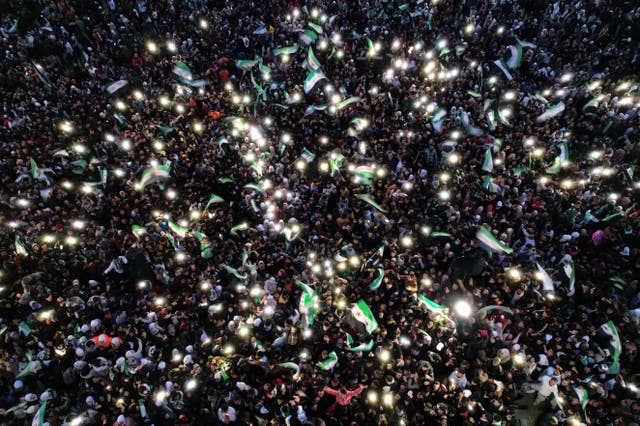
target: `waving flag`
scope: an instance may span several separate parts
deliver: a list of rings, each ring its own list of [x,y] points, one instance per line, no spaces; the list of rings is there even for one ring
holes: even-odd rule
[[[168,224],[169,229],[174,233],[180,237],[183,238],[186,236],[189,231],[188,228],[182,227],[178,225],[171,221],[169,221]]]
[[[505,65],[502,60],[495,60],[493,63],[500,69],[509,81],[513,80],[513,78],[512,76]]]
[[[318,70],[321,66],[321,65],[319,61],[316,57],[311,46],[309,46],[308,51],[307,59],[307,63],[308,67],[312,70]]]
[[[32,421],[32,426],[43,426],[45,418],[47,404],[49,400],[44,400],[37,411],[36,412]]]
[[[537,269],[540,275],[540,277],[542,282],[543,288],[545,291],[554,292],[554,288],[553,281],[549,274],[546,271],[540,264],[536,262]]]
[[[223,198],[217,195],[212,193],[204,209],[205,210],[207,210],[211,204],[224,203],[225,201]]]
[[[319,298],[316,292],[313,288],[306,284],[300,281],[296,281],[302,290],[302,292],[299,304],[300,311],[304,316],[306,326],[313,325],[315,316],[320,309],[319,302]]]
[[[548,109],[535,120],[538,122],[543,122],[548,120],[560,114],[565,110],[565,106],[564,102],[561,101],[552,107]]]
[[[143,172],[141,177],[140,184],[143,188],[150,184],[158,182],[162,182],[170,179],[171,168],[166,165],[158,165],[146,169]]]
[[[432,300],[423,295],[418,295],[418,301],[421,303],[431,312],[444,315],[448,312],[448,308],[438,304]]]
[[[388,211],[381,206],[372,198],[370,194],[357,194],[356,197],[369,204],[375,208],[379,211],[383,213],[388,213]]]
[[[318,363],[318,367],[322,370],[326,371],[330,370],[334,368],[338,361],[338,359],[337,355],[333,350],[328,356],[327,360]]]
[[[310,72],[304,82],[303,86],[305,93],[309,93],[315,86],[319,81],[326,78],[323,72],[319,70],[315,70]]]
[[[296,364],[292,362],[286,362],[282,363],[278,363],[277,365],[285,368],[291,369],[295,371],[294,375],[299,375],[300,373],[300,367]]]
[[[378,268],[378,275],[372,282],[369,286],[370,291],[371,290],[376,290],[379,288],[383,281],[385,274],[384,269],[380,268]]]
[[[372,350],[374,345],[374,341],[370,340],[369,342],[360,344],[360,345],[354,347],[346,348],[345,349],[346,351],[353,352],[367,352]]]
[[[118,80],[107,84],[103,87],[109,94],[113,94],[115,93],[124,87],[128,84],[127,80],[121,79],[123,80]]]
[[[277,56],[283,54],[294,54],[298,51],[299,47],[297,44],[293,44],[295,45],[278,48],[273,50],[273,56]]]
[[[607,323],[603,324],[600,328],[610,339],[610,345],[614,348],[613,357],[613,361],[609,368],[608,372],[611,374],[618,374],[620,367],[619,360],[622,348],[620,339],[616,328],[612,321],[608,321]]]
[[[193,74],[191,70],[184,62],[180,61],[178,61],[175,65],[173,69],[173,73],[179,77],[186,80],[192,80],[193,76]]]
[[[350,310],[354,318],[365,326],[366,331],[370,334],[378,328],[378,324],[370,309],[366,303],[361,298]]]
[[[303,43],[308,45],[315,42],[316,41],[318,36],[314,31],[307,29],[300,35],[300,39]]]
[[[21,256],[25,256],[25,257],[29,255],[29,253],[25,244],[21,241],[20,237],[16,234],[14,238],[15,246],[15,253]]]
[[[567,294],[568,296],[572,296],[575,292],[575,266],[573,260],[569,260],[563,265],[563,269],[566,275],[569,279],[569,290]]]
[[[476,238],[482,246],[489,250],[494,251],[499,251],[503,252],[507,254],[512,254],[513,250],[501,241],[496,238],[489,230],[482,226],[476,233]]]
[[[508,68],[512,70],[520,67],[523,57],[523,51],[521,45],[514,46],[510,45],[508,48],[510,53],[510,57],[506,60],[506,64]]]
[[[482,170],[484,170],[490,173],[493,171],[493,161],[491,151],[491,149],[487,149],[485,153],[483,165],[482,166]]]
[[[574,390],[577,396],[580,403],[580,405],[583,411],[584,411],[586,406],[588,402],[588,395],[589,397],[587,390],[581,387],[575,387]]]

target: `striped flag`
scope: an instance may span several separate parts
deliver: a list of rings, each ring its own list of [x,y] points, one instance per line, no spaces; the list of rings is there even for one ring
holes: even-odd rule
[[[488,250],[495,251],[499,251],[503,252],[507,254],[512,254],[513,250],[501,241],[494,236],[491,231],[484,227],[481,227],[476,234],[476,238],[483,247]]]
[[[212,193],[204,209],[206,211],[211,204],[224,203],[225,201],[223,198],[217,195]]]
[[[569,260],[563,264],[563,269],[566,275],[569,279],[569,290],[567,294],[568,296],[572,296],[575,292],[575,265],[573,260]]]
[[[508,48],[510,53],[510,57],[506,60],[506,64],[508,68],[512,70],[520,67],[523,57],[523,51],[521,45],[514,46],[510,45]]]
[[[326,371],[330,370],[334,368],[338,361],[338,359],[337,354],[333,350],[328,356],[327,360],[320,362],[317,364],[320,369],[324,371]]]
[[[505,65],[502,60],[495,60],[493,63],[500,69],[509,81],[513,80],[513,78],[512,76]]]
[[[254,58],[255,59],[237,60],[235,66],[245,71],[247,71],[254,67],[257,63],[258,64],[259,60]]]
[[[446,117],[447,113],[446,109],[442,107],[439,107],[432,116],[431,119],[431,123],[437,133],[441,133],[442,131],[443,126],[444,122],[444,118]]]
[[[138,239],[140,238],[147,233],[146,227],[145,229],[144,227],[137,225],[132,225],[132,232]]]
[[[470,124],[469,115],[467,112],[463,111],[461,113],[461,120],[464,128],[466,132],[467,133],[472,136],[480,136],[484,134],[484,133],[481,129],[474,126]]]
[[[122,79],[107,84],[103,86],[104,90],[108,92],[109,94],[113,94],[124,87],[128,84],[127,80]]]
[[[588,102],[582,107],[582,112],[586,111],[590,108],[597,108],[598,104],[603,100],[605,96],[603,94],[599,94],[596,96]]]
[[[143,172],[139,183],[143,188],[150,184],[158,182],[162,182],[170,179],[171,168],[166,165],[158,165],[146,169]]]
[[[45,418],[47,404],[49,400],[44,400],[37,411],[36,412],[32,421],[32,426],[43,426]]]
[[[191,70],[184,62],[180,61],[179,61],[174,65],[173,69],[173,73],[179,77],[186,80],[192,80],[193,78],[193,74]]]
[[[374,345],[374,341],[370,340],[369,342],[360,344],[360,345],[353,347],[347,348],[343,348],[347,351],[352,352],[367,352],[372,350]]]
[[[319,302],[319,298],[316,292],[313,288],[299,280],[296,280],[296,282],[302,291],[301,297],[299,302],[299,306],[300,312],[304,315],[304,319],[306,326],[313,325],[315,316],[320,309]]]
[[[560,152],[559,156],[561,162],[569,161],[569,150],[568,141],[567,143],[566,141],[559,144],[559,148]]]
[[[309,73],[304,81],[303,86],[305,93],[309,93],[315,86],[319,81],[326,78],[325,74],[319,70],[314,70]]]
[[[361,97],[357,96],[352,96],[336,104],[335,105],[336,110],[340,110],[344,108],[353,103],[356,103],[361,101]]]
[[[308,51],[307,59],[307,63],[308,67],[312,70],[318,70],[321,66],[321,65],[319,61],[316,57],[311,46],[309,46]]]
[[[18,326],[19,332],[25,335],[25,336],[29,336],[32,331],[32,328],[24,321],[22,321]]]
[[[224,267],[227,272],[240,280],[244,280],[248,278],[241,274],[240,274],[238,270],[230,266],[225,264]]]
[[[307,163],[310,163],[315,160],[316,156],[315,154],[305,148],[304,148],[302,153],[301,156]]]
[[[17,255],[24,256],[24,257],[29,256],[29,253],[25,244],[21,241],[20,237],[16,234],[14,239],[15,245],[15,251]]]
[[[295,371],[294,375],[299,375],[300,373],[300,367],[296,364],[292,362],[286,362],[282,363],[279,363],[275,365],[280,366],[286,368],[291,369]]]
[[[424,305],[430,312],[437,314],[446,315],[448,308],[438,304],[432,300],[423,295],[418,295],[418,301]]]
[[[11,26],[7,32],[8,34],[12,34],[16,32],[18,29],[19,23],[19,19],[16,19],[12,26]]]
[[[580,403],[580,405],[583,411],[584,411],[586,406],[588,402],[588,398],[589,396],[587,390],[581,387],[575,387],[574,390],[577,396]]]
[[[274,57],[282,54],[286,54],[291,55],[289,54],[294,54],[298,51],[299,47],[299,44],[295,44],[291,46],[287,46],[275,49],[272,51]]]
[[[186,236],[189,231],[189,229],[185,227],[182,227],[175,223],[169,220],[168,225],[169,229],[174,233],[180,237],[183,238]]]
[[[538,122],[543,122],[560,114],[565,110],[565,106],[564,102],[560,101],[555,105],[548,109],[535,120]]]
[[[303,43],[308,45],[315,42],[317,39],[318,35],[314,31],[307,29],[300,35],[300,41]]]
[[[540,264],[536,262],[537,269],[539,274],[540,274],[540,278],[542,282],[543,290],[551,292],[554,292],[554,286],[553,281],[549,274],[546,271]]]
[[[496,121],[495,112],[492,110],[490,110],[487,114],[487,121],[489,130],[492,131],[495,129],[496,125]]]
[[[230,234],[233,235],[237,235],[238,231],[240,231],[247,230],[249,227],[247,223],[245,222],[242,223],[234,226],[230,229]]]
[[[369,289],[374,291],[378,289],[382,283],[385,275],[384,269],[380,268],[378,268],[378,276],[373,280],[369,286]]]
[[[479,98],[481,97],[481,94],[477,91],[470,89],[468,89],[467,92],[470,95],[474,97]]]
[[[266,189],[264,186],[265,185],[260,185],[253,183],[249,183],[244,186],[245,189],[249,189],[254,190],[258,192],[263,193],[267,190]]]
[[[323,30],[322,26],[319,25],[309,21],[308,26],[311,28],[316,32],[319,34],[323,34]]]
[[[373,179],[374,175],[374,171],[372,167],[366,166],[360,166],[356,167],[355,172],[356,176],[364,180],[369,180]]]
[[[354,318],[358,321],[364,324],[366,331],[370,334],[377,329],[378,325],[377,321],[374,316],[367,304],[361,298],[350,310]]]
[[[383,213],[388,213],[388,211],[381,206],[372,198],[370,194],[357,194],[356,197],[365,202],[369,204],[375,208],[379,211]]]
[[[484,170],[490,173],[493,171],[493,160],[492,158],[491,149],[487,149],[485,153],[484,160],[482,167],[482,170]]]
[[[516,40],[518,44],[522,47],[527,48],[535,48],[538,47],[534,44],[526,41],[520,40],[520,39],[516,37]]]
[[[620,368],[619,361],[620,356],[622,347],[620,339],[616,328],[612,321],[608,321],[607,323],[603,324],[600,328],[610,339],[610,344],[614,350],[613,357],[613,361],[609,368],[608,373],[613,374],[618,374]]]

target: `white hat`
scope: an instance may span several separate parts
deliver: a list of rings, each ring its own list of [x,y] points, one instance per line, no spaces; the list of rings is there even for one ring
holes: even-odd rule
[[[125,416],[121,414],[121,415],[118,416],[117,421],[119,423],[120,423],[124,424],[125,422]]]
[[[186,346],[185,350],[187,351],[185,352],[192,353],[194,348],[193,347],[192,345],[187,345],[189,346]]]
[[[52,399],[52,394],[48,391],[44,391],[40,396],[40,400],[43,401]]]
[[[90,330],[88,325],[86,324],[82,325],[82,326],[80,330],[82,333],[86,333]]]
[[[160,361],[158,364],[158,369],[160,370],[164,370],[166,367],[166,363],[164,361]]]
[[[23,381],[21,380],[16,380],[13,385],[15,390],[19,390],[23,389],[24,385]]]
[[[85,403],[89,405],[89,404],[93,404],[95,403],[95,399],[93,398],[94,397],[90,395],[86,397],[85,402]]]
[[[102,322],[98,319],[93,319],[90,323],[91,330],[92,329],[94,329],[98,327],[101,323]]]
[[[106,343],[106,336],[104,334],[100,334],[98,338],[99,343]]]
[[[626,245],[619,253],[623,256],[629,256],[630,252],[630,248],[627,246]]]
[[[85,355],[85,353],[83,349],[79,348],[77,348],[75,352],[77,357],[79,358],[83,358]]]
[[[29,402],[34,402],[38,400],[38,396],[34,393],[29,393],[25,395],[25,400]]]
[[[116,337],[112,339],[111,344],[111,345],[115,347],[119,346],[122,342],[120,338]]]

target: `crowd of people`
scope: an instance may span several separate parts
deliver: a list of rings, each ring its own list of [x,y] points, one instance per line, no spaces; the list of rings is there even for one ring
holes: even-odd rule
[[[640,262],[638,165],[640,6],[631,0],[559,0],[555,2],[503,0],[222,1],[184,0],[30,0],[3,7],[1,72],[3,126],[1,130],[0,425],[165,425],[188,424],[282,425],[505,425],[518,424],[518,402],[529,399],[542,424],[639,425]]]

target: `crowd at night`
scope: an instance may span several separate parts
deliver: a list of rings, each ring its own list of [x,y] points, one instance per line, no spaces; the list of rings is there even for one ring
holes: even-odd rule
[[[640,286],[640,145],[640,4],[627,0],[363,0],[302,2],[294,0],[29,0],[0,2],[2,124],[0,138],[0,425],[62,426],[323,425],[640,425]]]

